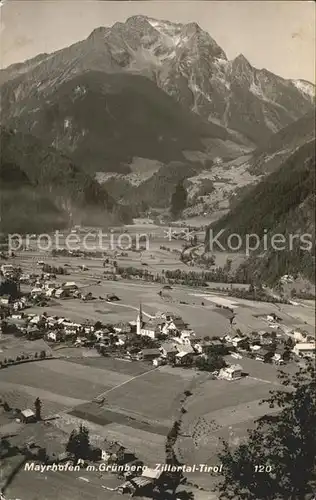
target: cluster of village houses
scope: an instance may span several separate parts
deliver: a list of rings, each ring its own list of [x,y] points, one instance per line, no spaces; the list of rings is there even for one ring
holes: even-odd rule
[[[291,355],[302,356],[310,356],[315,354],[315,342],[313,337],[302,331],[296,330],[284,332],[281,320],[274,314],[267,315],[266,319],[268,326],[267,330],[252,333],[246,336],[231,329],[229,334],[224,335],[220,338],[199,338],[184,320],[174,312],[160,312],[145,322],[141,304],[136,320],[125,323],[120,322],[116,324],[104,326],[99,322],[93,324],[86,321],[81,323],[72,321],[68,318],[48,315],[44,312],[40,314],[28,313],[24,310],[29,306],[26,297],[14,299],[10,305],[10,312],[5,319],[6,330],[1,333],[18,333],[31,340],[43,338],[48,343],[66,342],[78,347],[95,348],[104,355],[118,354],[131,360],[149,362],[156,366],[168,364],[190,367],[195,365],[196,360],[200,358],[207,358],[210,351],[216,354],[230,353],[235,359],[241,359],[245,356],[250,356],[259,361],[280,364],[288,361]],[[242,367],[237,364],[223,368],[217,375],[229,379],[235,379],[240,377],[242,373]],[[78,288],[74,282],[66,282],[62,288],[75,294]],[[134,338],[143,339],[143,345],[132,346]],[[116,295],[110,295],[107,300],[117,300]],[[291,338],[290,350],[286,341]],[[155,347],[148,346],[151,340]]]
[[[0,296],[0,307],[6,310],[5,319],[9,331],[17,330],[31,340],[42,338],[48,342],[70,342],[76,346],[96,347],[102,354],[109,354],[115,350],[121,350],[122,354],[132,360],[140,360],[150,362],[157,366],[168,363],[177,365],[192,366],[198,357],[207,357],[209,351],[223,353],[223,346],[237,359],[249,355],[259,361],[281,363],[288,361],[289,351],[298,356],[310,356],[315,354],[315,338],[303,331],[286,329],[275,313],[266,316],[267,327],[265,331],[253,332],[247,336],[230,328],[230,333],[219,338],[199,339],[195,333],[182,318],[172,312],[160,312],[145,322],[141,304],[136,321],[104,326],[98,323],[92,324],[74,322],[64,317],[50,316],[46,314],[28,314],[25,310],[37,300],[44,297],[49,301],[53,297],[57,299],[68,297],[89,300],[94,298],[91,293],[82,293],[76,283],[72,281],[61,283],[58,287],[52,280],[51,273],[43,273],[32,281],[34,285],[29,295],[16,298],[6,295]],[[152,339],[157,347],[147,347],[144,340],[144,349],[131,347],[133,335],[141,338]],[[222,375],[230,379],[239,376],[241,369],[240,365],[222,369]],[[14,266],[5,264],[1,266],[1,274],[8,279],[14,272]],[[108,294],[103,300],[112,301],[120,300],[115,294]],[[30,275],[20,274],[20,282],[29,282]],[[292,338],[290,348],[284,341]]]
[[[284,330],[277,315],[273,313],[267,315],[268,331],[253,332],[247,336],[240,333],[230,333],[220,338],[197,339],[195,333],[183,322],[182,318],[172,313],[161,313],[155,318],[145,323],[140,309],[136,322],[137,334],[155,339],[163,334],[168,336],[168,341],[163,343],[159,349],[148,349],[141,355],[153,360],[153,364],[157,366],[168,360],[176,361],[176,364],[191,365],[195,356],[206,356],[210,349],[214,352],[222,353],[224,345],[232,356],[237,359],[249,355],[259,361],[266,362],[274,362],[278,364],[283,364],[289,360],[291,352],[297,356],[315,356],[315,342],[314,337],[300,330]],[[240,378],[243,368],[239,365],[231,365],[221,370],[218,376],[230,379]],[[286,344],[285,339],[291,339],[291,350]]]
[[[52,279],[56,279],[56,275],[52,273],[41,273],[41,275],[35,274],[22,273],[19,277],[19,283],[24,284],[31,285],[32,287],[29,294],[29,302],[33,302],[42,300],[55,298],[57,299],[76,298],[84,300],[92,300],[95,298],[91,292],[84,292],[84,288],[80,290],[77,284],[73,281],[66,281],[61,283],[57,283]],[[5,279],[11,279],[14,272],[14,267],[8,264],[1,266],[1,272]],[[0,295],[0,305],[8,305],[13,302],[12,297],[8,294]],[[109,294],[103,299],[108,300],[119,300],[114,294]],[[20,305],[15,300],[14,305],[15,310],[23,307],[23,300]],[[79,266],[85,271],[86,266]],[[27,300],[25,296],[23,299],[25,304]]]

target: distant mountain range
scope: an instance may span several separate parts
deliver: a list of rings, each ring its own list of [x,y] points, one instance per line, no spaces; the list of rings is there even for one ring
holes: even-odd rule
[[[297,120],[313,109],[315,86],[301,80],[286,80],[264,69],[257,70],[241,55],[230,62],[221,47],[195,23],[185,25],[156,20],[143,16],[133,16],[124,23],[116,23],[112,28],[96,28],[87,39],[52,54],[42,54],[24,63],[13,65],[0,72],[1,100],[1,120],[7,126],[29,132],[38,137],[47,145],[63,150],[71,159],[91,172],[102,171],[127,172],[129,163],[134,156],[159,160],[165,163],[183,159],[183,150],[204,152],[211,158],[214,145],[220,142],[223,155],[233,146],[235,157],[263,143],[274,133]]]

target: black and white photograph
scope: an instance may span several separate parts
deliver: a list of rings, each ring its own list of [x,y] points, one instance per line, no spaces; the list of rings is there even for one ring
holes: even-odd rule
[[[137,1],[76,0],[0,0],[0,500],[312,500],[316,500],[315,257],[315,2],[302,0],[241,1],[149,0]]]

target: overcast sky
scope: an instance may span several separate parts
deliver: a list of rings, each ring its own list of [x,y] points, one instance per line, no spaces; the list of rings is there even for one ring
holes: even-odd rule
[[[51,52],[71,44],[88,36],[93,29],[100,26],[110,26],[117,21],[124,21],[129,17],[136,14],[142,14],[157,18],[186,23],[196,21],[203,29],[207,30],[227,54],[228,58],[233,58],[241,52],[256,68],[265,68],[286,78],[301,78],[315,82],[315,3],[307,1],[200,1],[146,1],[112,2],[88,0],[37,0],[4,0],[4,4],[1,8],[0,64],[4,67],[15,62],[19,62],[43,52]]]

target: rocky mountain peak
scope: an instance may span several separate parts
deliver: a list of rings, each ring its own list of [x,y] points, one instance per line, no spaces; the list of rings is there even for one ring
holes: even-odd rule
[[[109,30],[109,28],[102,26],[100,26],[92,31],[88,38],[89,39],[106,35]]]
[[[39,95],[43,91],[48,96],[51,91],[74,76],[93,69],[107,73],[132,73],[145,76],[180,103],[208,120],[239,132],[256,145],[263,139],[298,119],[311,110],[313,103],[314,86],[302,80],[286,80],[266,70],[259,70],[253,67],[242,53],[229,62],[224,51],[209,34],[196,23],[181,24],[136,14],[123,22],[117,22],[111,27],[100,27],[95,29],[87,39],[49,55],[38,61],[32,60],[18,68],[8,68],[0,72],[0,83],[12,81],[18,76],[21,80],[3,92],[8,96],[9,104],[4,97],[4,108],[10,108],[13,94],[18,101],[25,98],[32,92]]]
[[[191,33],[191,34],[201,32],[202,30],[199,25],[195,22],[192,22],[185,25],[184,24],[185,30],[188,34]]]
[[[239,54],[238,56],[231,61],[232,70],[239,73],[246,72],[248,73],[253,71],[253,67],[243,54]]]

